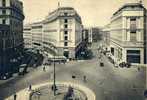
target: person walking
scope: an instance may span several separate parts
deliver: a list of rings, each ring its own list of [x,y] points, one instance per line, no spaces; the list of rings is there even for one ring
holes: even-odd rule
[[[45,65],[43,68],[44,73],[46,70]]]
[[[86,76],[84,74],[83,79],[83,81],[86,82],[87,80]]]
[[[33,90],[32,89],[32,85],[30,83],[29,87],[29,91]]]
[[[16,92],[14,95],[14,100],[16,100],[17,96]]]

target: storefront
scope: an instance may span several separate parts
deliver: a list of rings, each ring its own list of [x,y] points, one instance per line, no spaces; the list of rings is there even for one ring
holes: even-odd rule
[[[141,53],[140,55],[140,50],[127,50],[127,62],[132,63],[140,63],[141,59],[141,55],[140,57]]]

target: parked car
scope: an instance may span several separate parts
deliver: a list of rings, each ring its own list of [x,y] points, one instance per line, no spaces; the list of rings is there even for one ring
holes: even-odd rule
[[[104,63],[102,62],[100,62],[100,66],[103,67],[104,67]]]
[[[125,62],[121,62],[120,64],[119,62],[119,66],[122,68],[125,67]]]
[[[56,56],[52,58],[49,58],[48,60],[51,64],[52,62],[59,63],[66,63],[67,62],[67,58],[63,56]]]
[[[49,61],[45,63],[47,64],[45,65],[51,65],[52,64],[51,61]]]
[[[1,81],[2,80],[6,80],[11,77],[12,77],[12,74],[10,73],[5,73],[4,75],[0,76]]]
[[[119,64],[118,66],[118,63],[114,63],[114,67],[118,68]]]
[[[118,64],[120,65],[119,66],[123,68],[123,67],[130,68],[131,67],[131,63],[126,62],[122,62]]]
[[[126,66],[128,68],[132,67],[131,66],[131,63],[128,63],[127,61]]]

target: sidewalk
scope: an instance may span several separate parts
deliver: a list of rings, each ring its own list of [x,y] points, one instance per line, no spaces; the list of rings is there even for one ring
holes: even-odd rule
[[[17,77],[19,76],[14,76],[9,79],[5,80],[0,80],[0,85],[4,84],[16,78]]]
[[[17,74],[19,73],[14,73],[16,74],[12,74],[14,75],[10,78],[6,80],[0,80],[0,85],[4,84],[18,77],[21,77]],[[28,69],[28,73],[27,73],[25,74],[29,74],[29,72],[35,69],[36,68],[30,67],[28,67],[27,71]],[[41,67],[40,65],[39,67]]]
[[[62,84],[68,87],[68,86],[72,86],[74,88],[78,89],[82,91],[84,91],[88,98],[87,100],[96,100],[96,98],[95,93],[88,88],[79,84],[75,84],[70,82],[59,82],[57,83]],[[23,90],[22,90],[17,93],[17,100],[29,100],[29,94],[32,92],[27,90],[29,89],[27,88]],[[52,85],[54,83],[52,82],[48,83],[45,83],[33,86],[32,87],[33,90],[37,89],[37,88],[49,85]],[[11,96],[5,99],[6,100],[13,100],[13,96]]]

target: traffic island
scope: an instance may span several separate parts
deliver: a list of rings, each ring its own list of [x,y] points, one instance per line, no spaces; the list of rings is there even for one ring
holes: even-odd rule
[[[16,100],[96,100],[96,96],[94,92],[90,89],[82,85],[77,83],[78,84],[71,82],[56,82],[59,84],[56,84],[56,90],[54,95],[54,93],[53,82],[46,82],[48,83],[44,83],[36,85],[32,85],[31,90],[28,88],[23,89],[16,93],[17,97]],[[11,95],[11,96],[3,100],[14,100],[14,95]]]
[[[71,87],[73,86],[68,86],[63,84],[59,84],[57,85],[56,94],[54,94],[54,92],[52,88],[52,85],[48,85],[41,87],[39,87],[39,88],[35,90],[30,93],[30,99],[28,100],[87,100],[87,97],[85,93],[83,93],[85,92],[76,88]]]

